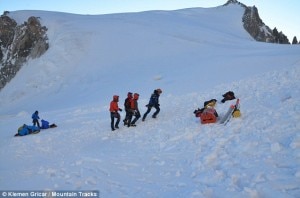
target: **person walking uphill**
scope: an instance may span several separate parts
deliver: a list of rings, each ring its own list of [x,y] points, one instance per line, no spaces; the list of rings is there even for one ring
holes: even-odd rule
[[[32,114],[32,117],[33,121],[32,121],[34,126],[36,126],[37,125],[40,129],[40,125],[38,120],[40,119],[38,113],[40,112],[36,111]]]
[[[110,109],[111,123],[111,128],[113,132],[114,130],[119,128],[118,125],[120,121],[120,115],[118,111],[122,111],[122,109],[118,107],[119,97],[118,95],[114,95],[113,98],[113,99],[110,104],[110,108],[109,111]],[[114,122],[116,117],[117,120],[115,124]]]
[[[132,126],[136,126],[135,124],[136,122],[141,116],[140,112],[138,108],[138,102],[137,102],[139,98],[139,94],[137,93],[135,93],[133,97],[133,100],[131,102],[131,108],[130,106],[131,111],[130,116],[128,120],[128,127]],[[135,116],[134,120],[131,123],[132,117],[133,116]]]
[[[152,118],[156,118],[156,117],[160,111],[159,97],[162,92],[162,90],[160,89],[156,89],[151,96],[149,101],[148,105],[145,106],[148,108],[144,115],[143,116],[142,121],[146,121],[145,120],[147,116],[150,112],[153,106],[156,110],[152,116]]]
[[[128,125],[128,121],[130,117],[131,111],[131,102],[133,99],[132,93],[130,92],[128,92],[127,97],[125,100],[124,105],[125,111],[126,113],[124,121],[123,119],[124,125]]]

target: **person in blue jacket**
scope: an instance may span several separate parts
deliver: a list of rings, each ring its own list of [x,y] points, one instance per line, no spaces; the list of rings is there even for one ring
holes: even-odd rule
[[[18,133],[14,135],[17,136],[23,136],[28,135],[33,133],[37,133],[40,132],[40,128],[39,128],[35,126],[29,126],[25,124],[18,129]]]
[[[37,125],[40,129],[40,125],[38,120],[40,119],[38,113],[40,112],[36,111],[32,114],[33,124],[35,127]]]
[[[53,124],[50,125],[48,121],[42,119],[41,122],[41,129],[45,129],[58,127],[57,126],[57,125],[53,123]]]
[[[41,121],[42,127],[41,125],[41,129],[46,129],[50,128],[49,123],[48,121],[42,119]]]
[[[160,89],[156,89],[151,96],[149,101],[148,105],[145,106],[148,108],[144,115],[143,116],[142,121],[146,121],[145,120],[148,114],[151,110],[153,106],[156,110],[152,116],[152,118],[156,118],[156,117],[160,111],[159,97],[162,92],[162,90]]]

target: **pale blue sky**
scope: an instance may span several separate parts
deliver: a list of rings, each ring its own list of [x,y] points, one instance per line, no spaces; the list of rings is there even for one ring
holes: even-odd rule
[[[102,14],[113,13],[132,12],[150,10],[171,10],[192,7],[213,7],[222,5],[228,1],[226,0],[0,0],[0,12],[6,11],[25,10],[43,10],[64,12],[82,14]],[[298,41],[300,38],[300,18],[298,13],[300,9],[300,0],[240,0],[240,2],[248,6],[252,6],[254,5],[258,8],[260,16],[267,26],[268,25],[272,30],[275,26],[280,31],[287,35],[291,43],[294,36],[297,36]]]

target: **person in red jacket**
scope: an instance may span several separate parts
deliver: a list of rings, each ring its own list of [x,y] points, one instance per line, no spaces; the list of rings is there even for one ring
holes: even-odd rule
[[[137,102],[139,98],[139,94],[138,93],[134,93],[134,95],[130,105],[130,109],[131,113],[128,115],[130,115],[128,119],[128,127],[132,126],[136,126],[135,124],[136,122],[141,116],[138,106],[138,102]],[[133,116],[135,116],[135,118],[131,122]]]
[[[114,95],[113,98],[113,99],[110,104],[110,110],[109,108],[111,119],[111,128],[113,132],[114,130],[119,128],[118,125],[120,121],[120,115],[118,111],[122,111],[122,109],[118,107],[119,97],[118,95]],[[115,124],[114,125],[114,121],[115,117],[117,120]]]

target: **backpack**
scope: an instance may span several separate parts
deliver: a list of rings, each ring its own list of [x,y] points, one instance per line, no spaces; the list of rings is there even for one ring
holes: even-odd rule
[[[241,113],[239,109],[235,109],[232,114],[233,117],[236,118],[241,117]]]
[[[213,108],[205,108],[201,114],[200,115],[201,124],[215,123],[217,120],[217,115],[218,117],[216,110]]]

